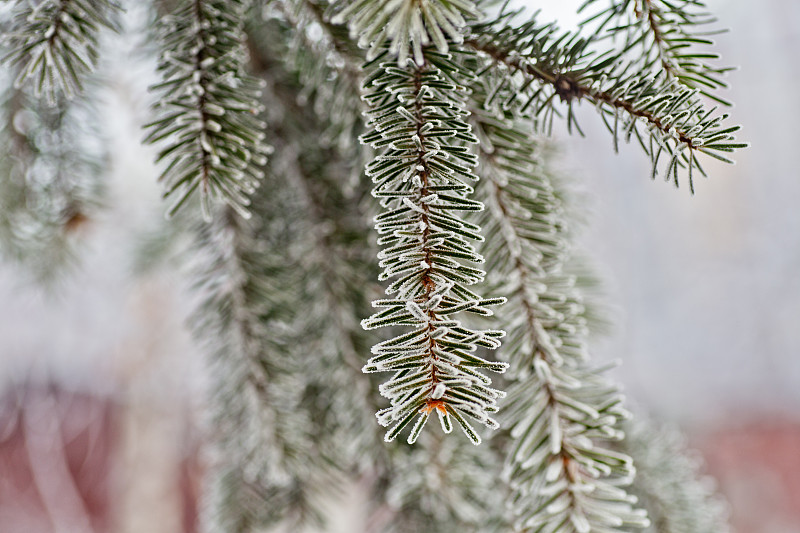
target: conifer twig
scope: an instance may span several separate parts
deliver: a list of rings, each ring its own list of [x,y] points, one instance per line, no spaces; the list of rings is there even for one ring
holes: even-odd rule
[[[156,119],[145,126],[149,131],[145,142],[163,144],[157,159],[168,163],[159,179],[165,183],[165,196],[177,195],[167,215],[173,214],[198,190],[204,220],[211,221],[212,199],[222,200],[244,217],[249,217],[249,197],[259,184],[269,148],[264,142],[266,125],[257,116],[264,111],[259,99],[261,90],[259,81],[246,73],[246,50],[244,46],[243,19],[250,2],[242,0],[182,0],[175,14],[164,17],[161,26],[162,50],[159,68],[164,81],[152,88],[164,97],[154,107]]]
[[[458,86],[451,81],[460,70],[447,56],[427,50],[424,66],[402,69],[378,57],[365,84],[371,131],[363,136],[362,141],[383,150],[366,169],[375,184],[373,195],[381,200],[383,211],[376,219],[383,279],[397,278],[385,291],[398,296],[372,303],[384,310],[363,321],[363,327],[408,326],[412,331],[376,345],[365,372],[394,371],[394,376],[381,387],[381,393],[392,401],[392,406],[377,413],[381,425],[393,424],[385,438],[390,441],[417,416],[417,421],[408,439],[413,444],[429,417],[435,411],[445,432],[451,432],[453,417],[476,445],[482,439],[463,416],[467,415],[492,428],[497,424],[489,415],[496,410],[496,400],[503,393],[489,387],[490,380],[474,369],[484,368],[502,373],[508,365],[491,362],[472,354],[478,347],[497,348],[504,332],[471,330],[450,316],[461,311],[490,316],[488,307],[504,302],[503,298],[483,299],[465,287],[483,280],[483,272],[462,263],[483,261],[466,239],[481,240],[478,226],[459,219],[453,212],[482,210],[482,204],[466,197],[473,189],[465,181],[476,179],[471,169],[478,161],[462,144],[476,142],[467,125]]]
[[[116,17],[121,10],[120,6],[112,0],[98,0],[89,2],[84,0],[44,0],[37,2],[17,2],[10,32],[3,36],[3,42],[10,50],[0,61],[7,64],[21,66],[15,81],[15,87],[20,88],[26,83],[32,83],[35,96],[44,96],[49,106],[55,106],[61,96],[69,100],[82,92],[85,79],[95,68],[99,57],[98,47],[100,31],[104,29],[116,31],[118,27]]]
[[[633,135],[651,161],[653,178],[659,171],[662,158],[666,160],[662,170],[664,178],[679,185],[679,174],[686,174],[692,193],[694,169],[706,175],[698,159],[700,153],[731,163],[725,155],[748,145],[737,141],[733,135],[740,127],[722,125],[728,115],[717,115],[699,101],[696,90],[669,79],[663,73],[655,74],[640,70],[636,61],[627,61],[623,52],[611,50],[598,53],[591,38],[583,38],[577,33],[562,33],[552,24],[540,25],[533,19],[517,27],[507,24],[517,12],[508,12],[500,15],[494,22],[473,25],[471,37],[464,42],[466,46],[485,55],[490,62],[487,68],[499,68],[502,72],[495,95],[508,86],[508,106],[515,100],[522,103],[516,108],[520,114],[533,117],[550,129],[556,113],[555,96],[567,106],[567,127],[580,130],[573,109],[573,104],[585,100],[597,108],[606,126],[613,135],[615,150],[621,136],[628,142]],[[521,79],[514,79],[515,74],[521,74]]]
[[[479,190],[489,206],[483,224],[490,238],[487,250],[494,281],[510,298],[498,315],[511,329],[505,348],[510,354],[510,393],[503,419],[509,424],[510,436],[504,475],[513,491],[512,504],[516,517],[515,531],[528,532],[557,524],[575,531],[620,531],[619,527],[641,527],[648,524],[643,513],[632,508],[633,499],[621,489],[634,476],[630,458],[606,448],[603,442],[620,438],[619,421],[627,416],[617,391],[602,375],[602,369],[592,368],[587,360],[581,298],[576,289],[574,279],[563,272],[569,248],[562,209],[537,153],[536,146],[523,124],[515,122],[511,111],[485,111],[486,94],[481,81],[473,86],[476,131],[481,139],[481,151],[489,179]]]

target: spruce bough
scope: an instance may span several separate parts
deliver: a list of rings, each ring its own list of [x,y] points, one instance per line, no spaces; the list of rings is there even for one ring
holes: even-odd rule
[[[620,140],[637,144],[652,162],[652,174],[691,188],[706,156],[729,162],[729,154],[744,146],[717,107],[727,68],[715,66],[714,21],[700,1],[587,0],[580,9],[586,20],[572,32],[495,2],[462,0],[154,0],[148,7],[159,16],[157,84],[146,141],[157,144],[174,235],[192,234],[193,289],[203,296],[192,322],[213,369],[210,440],[218,453],[208,481],[206,523],[220,532],[255,531],[278,524],[325,523],[325,504],[348,479],[360,479],[371,488],[370,519],[356,529],[374,532],[449,532],[602,533],[641,530],[693,533],[726,532],[724,508],[704,486],[680,446],[647,447],[662,434],[631,422],[618,388],[589,356],[590,305],[583,292],[565,189],[550,169],[543,138],[559,120],[571,131],[581,131],[574,109],[584,103],[594,106],[619,150]],[[99,82],[100,43],[124,27],[124,5],[108,0],[19,0],[4,12],[2,58],[12,75],[4,77],[1,134],[6,155],[0,178],[2,256],[34,268],[43,255],[24,238],[34,219],[39,241],[74,246],[73,227],[102,206],[104,155],[84,148],[94,131],[89,123],[67,130]],[[60,253],[46,265],[50,277],[74,254]],[[75,132],[75,142],[65,143],[61,130]],[[20,127],[20,112],[38,119]]]
[[[385,309],[362,322],[364,327],[411,326],[413,330],[376,345],[364,372],[393,371],[394,375],[380,389],[393,405],[377,414],[382,425],[394,424],[385,438],[391,441],[413,418],[417,418],[407,442],[414,443],[431,413],[435,411],[445,434],[451,431],[454,419],[474,444],[482,441],[464,415],[495,429],[498,425],[489,415],[497,410],[496,403],[502,392],[489,387],[491,381],[476,368],[503,372],[508,365],[489,361],[473,354],[479,347],[493,349],[499,347],[503,331],[470,329],[450,316],[463,311],[491,317],[488,307],[502,303],[502,298],[484,299],[465,287],[483,281],[484,272],[464,264],[484,262],[467,240],[482,240],[479,226],[464,221],[457,213],[483,210],[482,203],[467,197],[474,189],[467,183],[478,179],[472,172],[478,161],[467,145],[478,143],[465,119],[464,96],[466,88],[455,83],[460,69],[445,56],[426,49],[422,65],[400,70],[393,62],[382,62],[365,81],[370,131],[361,140],[382,151],[366,168],[375,185],[372,195],[382,200],[383,211],[374,219],[382,250],[378,255],[384,270],[379,279],[397,278],[385,291],[395,298],[373,301],[373,306]],[[451,80],[445,77],[442,68],[451,72]]]

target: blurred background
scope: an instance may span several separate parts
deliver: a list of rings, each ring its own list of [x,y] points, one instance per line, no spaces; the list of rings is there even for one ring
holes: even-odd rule
[[[634,146],[624,146],[614,156],[610,137],[591,109],[581,110],[586,139],[560,134],[559,168],[574,181],[588,210],[582,241],[601,274],[614,328],[594,345],[596,359],[623,361],[614,374],[623,382],[632,408],[682,428],[729,500],[736,533],[800,533],[800,275],[800,175],[796,157],[800,100],[793,93],[800,80],[800,3],[793,0],[709,0],[709,7],[731,31],[716,38],[724,63],[741,66],[729,76],[733,121],[743,125],[741,137],[753,145],[737,154],[735,166],[707,163],[710,178],[696,181],[696,194],[649,178],[649,163]],[[202,353],[193,346],[184,323],[193,302],[182,289],[186,274],[169,262],[148,261],[146,242],[165,228],[152,150],[140,147],[153,65],[142,59],[135,39],[116,38],[102,70],[109,83],[101,104],[112,161],[107,207],[75,229],[83,258],[71,272],[47,291],[33,284],[14,266],[0,265],[0,488],[0,532],[9,533],[197,532],[197,503],[203,460],[199,439],[204,380]],[[579,0],[527,2],[568,28],[577,21],[574,10]]]

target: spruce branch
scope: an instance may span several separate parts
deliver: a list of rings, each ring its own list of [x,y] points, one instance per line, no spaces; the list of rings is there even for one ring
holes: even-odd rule
[[[371,228],[364,213],[368,187],[363,180],[354,183],[349,177],[361,170],[366,148],[352,142],[328,144],[326,133],[336,128],[332,114],[318,113],[297,96],[303,87],[300,74],[295,75],[297,54],[285,44],[294,40],[286,34],[287,29],[270,21],[252,42],[251,55],[260,75],[266,80],[265,99],[276,104],[268,108],[269,142],[276,147],[271,166],[297,195],[306,219],[303,260],[304,292],[309,303],[306,318],[309,325],[306,337],[313,345],[315,375],[322,395],[329,399],[320,422],[320,433],[329,434],[337,452],[344,448],[347,456],[336,461],[357,471],[373,469],[386,458],[380,437],[369,422],[368,414],[379,408],[373,399],[371,382],[361,371],[363,350],[374,342],[369,333],[363,331],[355,317],[364,316],[370,297],[380,292],[377,283],[364,283],[377,276],[369,258],[375,252],[369,238]],[[351,110],[356,116],[351,122],[360,123],[360,108]],[[343,97],[358,100],[352,93]],[[312,55],[318,49],[311,49],[306,55]]]
[[[518,12],[505,12],[489,23],[472,25],[472,36],[464,42],[466,46],[483,54],[491,62],[487,69],[499,68],[498,84],[489,103],[493,102],[499,94],[508,94],[505,105],[520,102],[518,113],[535,118],[540,128],[551,129],[556,110],[556,98],[567,105],[567,127],[580,130],[572,106],[581,100],[595,105],[612,136],[616,150],[621,136],[628,142],[634,136],[651,161],[653,178],[662,170],[665,179],[679,185],[679,176],[684,173],[693,192],[693,173],[695,169],[706,176],[697,156],[703,154],[728,163],[733,162],[724,155],[748,145],[736,141],[734,134],[740,127],[723,125],[727,115],[717,115],[714,108],[707,108],[698,98],[698,90],[687,87],[661,73],[655,75],[640,72],[635,62],[625,61],[623,53],[613,50],[595,50],[593,39],[581,37],[578,33],[561,32],[553,24],[540,24],[534,19],[519,25],[509,23]]]
[[[322,522],[320,497],[334,484],[337,471],[327,454],[320,454],[320,435],[312,413],[305,404],[308,387],[299,354],[306,353],[307,345],[297,341],[307,333],[304,321],[294,307],[302,293],[303,277],[295,257],[298,237],[303,229],[287,219],[277,218],[282,211],[297,206],[290,198],[258,198],[269,206],[272,218],[243,221],[229,206],[217,212],[211,224],[201,224],[198,229],[196,289],[204,299],[193,319],[193,329],[211,357],[213,435],[217,456],[209,519],[222,531],[248,531],[288,520],[297,523]]]
[[[20,88],[27,83],[31,83],[36,97],[44,96],[49,106],[56,106],[61,96],[69,100],[82,92],[86,78],[95,68],[99,57],[98,44],[100,33],[103,29],[117,31],[116,15],[122,10],[116,2],[109,0],[90,1],[84,0],[41,0],[37,2],[18,0],[14,6],[13,19],[9,32],[3,37],[3,45],[10,50],[0,61],[10,66],[19,66],[15,87]]]
[[[621,33],[623,37],[623,50],[636,56],[641,69],[655,73],[661,70],[669,77],[688,87],[699,88],[702,94],[725,105],[731,104],[710,91],[728,87],[721,77],[732,68],[714,66],[709,62],[719,59],[719,55],[709,48],[714,44],[712,37],[726,31],[712,28],[718,20],[708,11],[704,2],[696,0],[615,0],[589,17],[584,24],[600,20],[595,32],[599,39],[608,38],[616,39]],[[580,7],[581,12],[599,4],[599,0],[588,0]]]
[[[319,398],[326,398],[327,406],[315,405],[320,434],[326,435],[330,454],[343,469],[359,471],[374,469],[376,463],[385,460],[383,447],[379,446],[379,437],[368,422],[369,413],[374,411],[371,382],[361,372],[361,354],[373,339],[363,331],[355,317],[363,314],[368,305],[368,294],[377,292],[377,287],[363,281],[373,274],[368,256],[372,249],[368,240],[369,228],[361,224],[366,220],[351,198],[342,198],[337,202],[323,202],[320,196],[329,199],[339,196],[347,175],[353,171],[337,159],[342,155],[319,148],[309,153],[301,137],[309,131],[304,129],[282,139],[293,139],[296,146],[274,143],[279,148],[277,166],[281,166],[288,185],[294,188],[305,211],[307,228],[304,232],[303,270],[304,274],[303,292],[308,303],[304,316],[307,351],[314,354],[314,361],[306,357],[310,379],[319,390],[319,397],[313,401],[319,405]]]
[[[270,280],[270,290],[254,294],[254,303],[260,302],[262,316],[269,313],[271,328],[258,334],[269,337],[260,354],[253,352],[254,360],[271,372],[260,396],[256,396],[246,414],[274,419],[276,436],[253,435],[253,444],[262,441],[269,450],[282,442],[278,437],[287,429],[287,439],[272,458],[282,468],[279,472],[245,476],[241,469],[221,470],[214,476],[220,486],[217,506],[221,515],[230,517],[226,531],[233,531],[235,516],[250,516],[248,529],[288,520],[295,526],[305,522],[324,522],[319,497],[336,493],[344,474],[374,469],[386,455],[378,434],[367,421],[372,407],[369,382],[360,371],[360,355],[369,344],[355,317],[363,314],[371,286],[362,282],[372,274],[368,255],[373,251],[368,242],[369,228],[354,198],[344,197],[342,184],[360,159],[351,155],[357,144],[347,149],[322,145],[322,132],[331,126],[328,118],[297,102],[298,80],[288,71],[289,59],[274,54],[284,50],[271,41],[283,39],[282,30],[269,26],[250,51],[259,76],[266,80],[264,98],[273,104],[266,111],[270,125],[267,139],[276,149],[266,168],[267,187],[253,195],[257,216],[246,222],[230,214],[228,223],[241,228],[249,246],[241,246],[240,255],[252,247],[260,251],[258,264],[270,266],[264,271],[246,270],[253,283],[263,278]],[[234,421],[230,431],[233,436],[248,434],[255,425],[244,420]],[[300,434],[282,426],[297,422],[304,429]],[[356,198],[366,194],[366,187],[350,192]],[[234,458],[233,468],[243,460]]]
[[[425,63],[423,48],[432,43],[442,55],[448,51],[451,43],[460,44],[463,40],[463,35],[467,20],[474,19],[479,15],[475,3],[469,0],[344,0],[331,3],[335,14],[330,20],[335,24],[347,23],[353,38],[357,38],[360,47],[369,49],[366,59],[371,60],[381,54],[385,43],[389,42],[389,54],[398,58],[398,65],[404,66],[408,57],[412,56],[419,67]]]
[[[322,313],[310,312],[309,320],[317,325],[313,333],[321,340],[315,353],[332,360],[325,365],[326,389],[330,389],[331,406],[326,409],[333,419],[325,423],[325,431],[336,435],[335,440],[347,443],[355,457],[346,459],[372,488],[373,508],[365,531],[432,533],[479,531],[485,533],[490,522],[486,519],[502,507],[502,491],[497,490],[496,476],[500,459],[491,447],[476,448],[463,441],[423,435],[417,445],[378,446],[381,436],[370,426],[364,427],[363,408],[366,404],[375,404],[369,379],[359,372],[353,376],[352,353],[364,346],[365,336],[353,330],[349,317],[361,312],[359,296],[364,294],[364,279],[371,277],[371,272],[364,272],[363,252],[372,250],[362,236],[355,243],[350,240],[363,233],[360,229],[360,192],[354,197],[341,197],[342,192],[352,189],[340,179],[329,184],[325,176],[335,173],[339,158],[356,163],[364,157],[353,155],[353,151],[372,152],[369,148],[340,143],[310,149],[308,132],[314,130],[313,121],[336,120],[339,112],[348,112],[356,106],[348,105],[336,110],[323,106],[328,113],[315,114],[297,98],[292,81],[282,78],[268,83],[266,92],[268,99],[281,102],[285,121],[267,117],[277,138],[270,140],[276,148],[273,163],[285,161],[295,170],[287,171],[308,205],[309,220],[316,228],[308,232],[318,243],[306,256],[310,271],[309,278],[320,279],[314,291]],[[349,55],[327,67],[339,69],[342,83],[361,78],[361,73],[353,70],[351,61],[360,53],[339,43],[336,48]],[[298,19],[315,20],[332,41],[337,38],[337,28],[329,26],[318,11],[313,17],[301,10],[309,8],[307,1],[295,4]],[[298,54],[291,48],[281,55],[288,71],[298,72]],[[320,54],[319,64],[328,53],[306,40],[305,54]],[[257,58],[263,66],[269,60],[262,53]],[[265,50],[284,50],[282,46],[268,45]],[[295,123],[297,130],[291,133],[283,128]],[[264,28],[273,36],[281,32],[271,28]],[[278,139],[293,139],[289,146]],[[315,142],[323,142],[324,137],[314,136]],[[304,28],[293,22],[292,28]]]
[[[174,14],[164,17],[161,27],[161,55],[159,70],[164,81],[151,89],[162,97],[153,109],[157,119],[144,127],[150,131],[144,141],[163,145],[157,160],[168,163],[159,180],[165,183],[165,196],[175,195],[176,199],[168,211],[169,217],[179,209],[195,191],[199,191],[203,219],[211,221],[211,200],[221,200],[246,218],[250,216],[247,207],[250,203],[249,196],[255,191],[263,174],[261,169],[270,150],[264,142],[264,123],[257,117],[264,109],[260,102],[261,86],[259,81],[246,73],[247,54],[244,44],[243,25],[249,2],[242,0],[182,0]]]
[[[304,0],[279,0],[271,3],[266,16],[276,19],[272,23],[259,29],[253,28],[253,34],[259,37],[261,42],[268,38],[288,69],[296,75],[298,83],[297,103],[301,106],[311,104],[318,115],[326,117],[329,126],[322,132],[321,145],[338,145],[345,151],[350,149],[350,144],[357,143],[358,136],[363,130],[363,122],[361,118],[362,103],[359,97],[362,75],[360,66],[363,62],[363,53],[350,42],[345,28],[330,24],[325,13],[326,4]],[[281,39],[265,37],[264,32],[279,32]]]
[[[296,99],[295,81],[282,77],[267,82],[266,97],[280,103],[274,117],[268,117],[275,138],[270,140],[276,148],[271,165],[288,165],[286,176],[293,176],[293,188],[301,193],[308,207],[309,237],[317,242],[305,255],[308,269],[309,294],[316,294],[317,305],[309,307],[308,320],[316,325],[312,332],[320,343],[314,345],[314,353],[324,360],[324,395],[332,400],[324,409],[327,419],[320,419],[323,433],[334,435],[336,443],[346,443],[351,455],[341,461],[352,467],[371,488],[373,509],[365,531],[429,533],[488,531],[486,518],[502,507],[502,492],[497,490],[495,479],[500,461],[490,447],[475,448],[462,440],[423,437],[414,447],[403,444],[389,448],[380,444],[381,436],[372,425],[364,426],[364,408],[375,403],[369,378],[353,367],[354,349],[362,353],[366,339],[363,332],[354,331],[351,317],[361,313],[366,280],[373,276],[363,268],[371,263],[362,257],[373,250],[363,235],[361,193],[357,187],[354,196],[341,196],[352,188],[342,180],[340,159],[354,165],[364,156],[354,156],[353,151],[370,152],[369,148],[348,145],[312,146],[324,138],[308,134],[321,128],[313,123],[339,120],[332,116],[342,111],[324,107],[319,115]],[[281,55],[287,70],[296,71],[295,52]],[[262,53],[257,56],[259,65],[266,66],[270,59]],[[284,48],[267,45],[266,50],[280,50]],[[345,64],[336,62],[336,68],[348,68]]]
[[[363,427],[363,405],[378,403],[363,388],[372,389],[368,376],[352,374],[351,350],[364,346],[364,335],[353,331],[348,317],[360,312],[357,305],[345,310],[343,302],[354,303],[364,291],[364,269],[354,266],[370,264],[362,258],[363,252],[372,249],[363,238],[358,240],[360,251],[352,250],[353,243],[342,249],[339,236],[354,236],[353,228],[361,224],[341,224],[361,211],[359,197],[340,198],[341,192],[352,189],[340,180],[327,185],[326,175],[336,168],[339,157],[356,163],[365,156],[351,154],[355,150],[370,154],[370,148],[339,143],[310,149],[307,132],[315,128],[306,119],[340,120],[339,113],[349,113],[358,106],[351,104],[334,108],[325,104],[317,116],[294,95],[302,94],[289,79],[279,79],[268,83],[267,97],[282,103],[287,123],[301,122],[296,133],[289,133],[276,118],[268,118],[272,129],[280,139],[295,139],[296,147],[286,146],[275,139],[271,141],[276,147],[274,162],[292,157],[296,187],[307,200],[312,223],[320,226],[320,231],[310,231],[318,241],[317,252],[309,252],[310,270],[322,280],[316,293],[325,312],[309,318],[317,323],[314,333],[322,339],[318,353],[330,353],[332,347],[342,346],[325,371],[332,404],[328,410],[338,422],[327,429],[348,445],[355,454],[355,470],[363,473],[362,481],[372,486],[372,511],[365,531],[391,533],[435,533],[475,531],[487,532],[487,517],[496,515],[502,504],[503,491],[497,490],[496,477],[501,460],[493,447],[476,448],[463,441],[423,435],[416,445],[378,446],[381,436],[371,427]],[[292,23],[289,30],[304,33],[298,39],[281,38],[295,43],[303,42],[303,53],[291,48],[280,54],[288,70],[296,72],[299,80],[303,79],[300,64],[322,65],[331,52],[308,38],[302,19],[318,25],[324,33],[320,40],[334,43],[338,59],[322,67],[337,70],[337,76],[327,75],[348,99],[354,94],[342,84],[358,82],[363,74],[356,68],[362,52],[348,46],[340,29],[327,23],[319,5],[305,1],[295,3],[291,15],[284,14]],[[305,165],[318,158],[321,163],[304,172]],[[264,29],[273,37],[281,32],[271,26]],[[285,50],[270,42],[265,50]],[[267,64],[263,53],[257,56],[260,64]],[[326,329],[333,322],[339,332]],[[338,341],[344,332],[351,340]],[[279,7],[283,9],[293,6],[287,3]],[[325,142],[323,137],[313,137],[319,142]],[[320,58],[307,57],[318,53]]]
[[[474,354],[478,347],[493,349],[499,347],[502,331],[469,329],[450,316],[462,311],[486,316],[492,314],[488,307],[504,302],[503,298],[484,299],[465,287],[482,281],[484,273],[461,262],[479,263],[483,261],[468,240],[482,240],[479,227],[457,217],[456,212],[482,210],[482,204],[467,197],[473,190],[467,182],[478,179],[471,171],[478,161],[464,144],[477,142],[464,118],[463,88],[452,79],[462,74],[448,56],[425,50],[426,64],[402,69],[387,60],[388,52],[375,60],[365,84],[369,131],[361,139],[382,152],[366,167],[374,183],[373,196],[381,199],[382,213],[375,218],[383,280],[395,278],[385,292],[396,297],[374,301],[372,306],[384,309],[361,323],[367,329],[391,326],[410,326],[413,330],[373,346],[373,356],[364,368],[365,372],[395,372],[391,379],[381,386],[381,393],[391,401],[391,407],[377,412],[380,425],[392,425],[385,437],[390,442],[416,417],[416,422],[407,440],[415,442],[432,411],[436,411],[444,432],[451,432],[453,418],[476,445],[481,439],[464,415],[491,427],[498,426],[489,414],[496,411],[496,401],[503,393],[490,387],[490,380],[477,370],[505,371],[506,364],[488,361]]]
[[[539,158],[539,150],[530,137],[528,125],[515,120],[511,111],[486,111],[487,89],[479,82],[473,86],[473,118],[489,180],[477,190],[490,208],[482,218],[488,239],[486,249],[495,289],[509,295],[508,302],[498,315],[510,332],[504,349],[510,353],[511,368],[506,377],[511,386],[502,419],[509,425],[510,437],[504,474],[514,492],[511,500],[516,519],[516,532],[555,531],[586,533],[590,531],[619,531],[648,524],[644,513],[631,507],[635,500],[622,489],[634,477],[631,459],[610,449],[605,443],[622,437],[617,424],[629,415],[621,406],[621,398],[616,388],[603,375],[603,369],[590,366],[586,349],[582,299],[575,286],[575,279],[564,272],[569,250],[564,211]]]

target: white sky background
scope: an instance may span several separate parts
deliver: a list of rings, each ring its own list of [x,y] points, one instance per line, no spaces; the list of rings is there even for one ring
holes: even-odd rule
[[[624,365],[616,371],[633,400],[659,414],[688,423],[725,420],[730,413],[785,413],[800,417],[800,208],[800,184],[795,155],[800,138],[795,128],[800,111],[793,89],[800,80],[800,65],[794,57],[800,49],[800,2],[776,0],[753,2],[717,0],[709,3],[730,33],[717,37],[725,64],[742,65],[729,79],[733,87],[726,95],[738,105],[731,111],[752,147],[737,154],[735,167],[707,164],[711,177],[697,183],[697,195],[649,179],[649,164],[634,145],[622,145],[620,155],[613,155],[610,137],[589,106],[580,115],[588,138],[564,137],[560,165],[585,191],[592,214],[583,238],[606,282],[607,301],[614,307],[616,328],[610,337],[595,345],[597,359],[621,359]],[[84,266],[53,301],[21,286],[15,271],[0,267],[0,379],[36,373],[66,378],[78,385],[112,389],[133,376],[141,389],[164,395],[192,392],[201,354],[192,347],[180,325],[186,306],[174,289],[182,274],[170,271],[155,279],[131,280],[130,271],[133,238],[157,222],[163,209],[154,180],[153,150],[137,146],[142,136],[134,110],[145,110],[146,65],[133,68],[123,61],[137,46],[128,40],[128,49],[107,67],[114,86],[107,105],[111,150],[115,154],[111,208],[90,232]],[[543,19],[558,18],[565,29],[578,20],[572,13],[580,1],[538,2]]]

